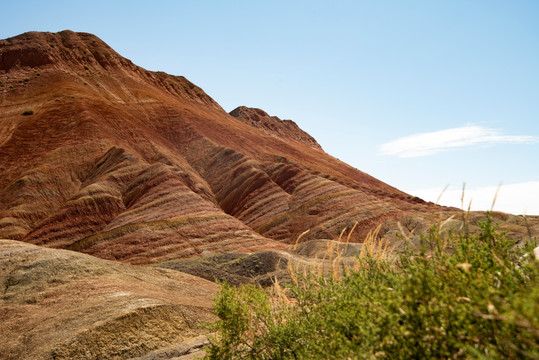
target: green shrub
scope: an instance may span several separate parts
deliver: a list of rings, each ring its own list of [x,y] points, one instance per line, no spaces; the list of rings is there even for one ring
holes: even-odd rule
[[[207,359],[362,359],[366,358],[397,359],[421,358],[425,359],[446,358],[466,359],[539,358],[539,310],[538,263],[530,253],[532,244],[526,248],[519,248],[495,227],[488,213],[486,220],[480,224],[481,232],[477,236],[439,231],[439,226],[434,226],[422,238],[422,248],[399,253],[395,262],[368,254],[358,259],[359,266],[347,271],[341,276],[317,276],[308,274],[288,287],[288,295],[276,288],[266,290],[250,285],[235,288],[224,284],[216,300],[215,311],[220,320],[213,325],[217,334],[208,349]]]
[[[21,114],[25,116],[29,115],[33,115],[34,113],[34,111],[32,110],[26,110]]]

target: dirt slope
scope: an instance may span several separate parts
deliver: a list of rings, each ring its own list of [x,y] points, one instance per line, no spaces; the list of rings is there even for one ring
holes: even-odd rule
[[[0,332],[3,338],[0,344],[0,359],[109,359],[142,356],[152,351],[173,346],[177,348],[193,342],[202,332],[199,325],[213,319],[211,312],[212,300],[217,290],[217,284],[172,270],[147,268],[117,263],[70,251],[44,248],[14,240],[0,240]]]

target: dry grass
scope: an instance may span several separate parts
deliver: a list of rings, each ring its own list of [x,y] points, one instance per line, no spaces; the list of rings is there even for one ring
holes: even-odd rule
[[[389,240],[380,238],[381,224],[367,234],[362,244],[359,254],[354,256],[347,256],[350,242],[352,235],[357,228],[358,222],[355,222],[351,229],[347,232],[348,228],[344,228],[340,233],[338,239],[327,241],[325,250],[321,258],[317,257],[308,261],[289,261],[287,267],[287,272],[292,283],[296,286],[301,286],[303,280],[313,276],[319,279],[325,278],[337,281],[343,278],[343,275],[352,271],[358,271],[362,264],[366,264],[360,260],[368,258],[378,265],[384,261],[391,261],[395,256],[396,244],[390,244]],[[282,287],[278,279],[274,277],[273,284],[269,290],[271,296],[273,300],[274,304],[287,305],[293,304],[294,300],[287,295],[287,290]],[[298,236],[292,249],[296,251],[301,238],[307,234],[310,230],[306,230]]]

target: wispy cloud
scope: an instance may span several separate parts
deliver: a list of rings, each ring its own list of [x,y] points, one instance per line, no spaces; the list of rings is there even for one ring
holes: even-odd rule
[[[469,126],[460,127],[426,133],[417,134],[400,138],[384,144],[380,146],[380,153],[384,155],[391,155],[404,158],[425,156],[452,149],[482,144],[511,143],[532,143],[539,142],[539,137],[533,136],[514,136],[501,134],[497,130],[478,126],[469,125]]]
[[[451,206],[459,208],[463,205],[466,211],[471,201],[471,210],[489,210],[498,191],[498,185],[471,188],[465,191],[463,203],[461,204],[462,190],[460,186],[453,188],[449,187],[444,193],[442,188],[424,189],[406,191],[427,201],[437,202],[438,197],[441,205]],[[531,181],[529,182],[503,185],[499,188],[499,192],[493,210],[516,214],[539,215],[539,181]]]

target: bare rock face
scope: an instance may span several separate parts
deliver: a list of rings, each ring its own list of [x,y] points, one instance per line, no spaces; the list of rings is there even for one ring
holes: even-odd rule
[[[172,270],[139,267],[117,263],[70,251],[44,248],[13,240],[0,240],[0,331],[3,338],[0,344],[1,359],[124,359],[143,356],[160,349],[196,346],[205,330],[200,326],[214,318],[211,312],[213,298],[219,286],[211,282]]]
[[[230,112],[229,114],[234,117],[267,133],[283,139],[288,139],[300,142],[321,150],[321,146],[316,141],[316,140],[307,133],[299,128],[299,127],[293,120],[282,120],[275,116],[271,116],[262,110],[257,108],[251,108],[243,106],[240,106]]]

